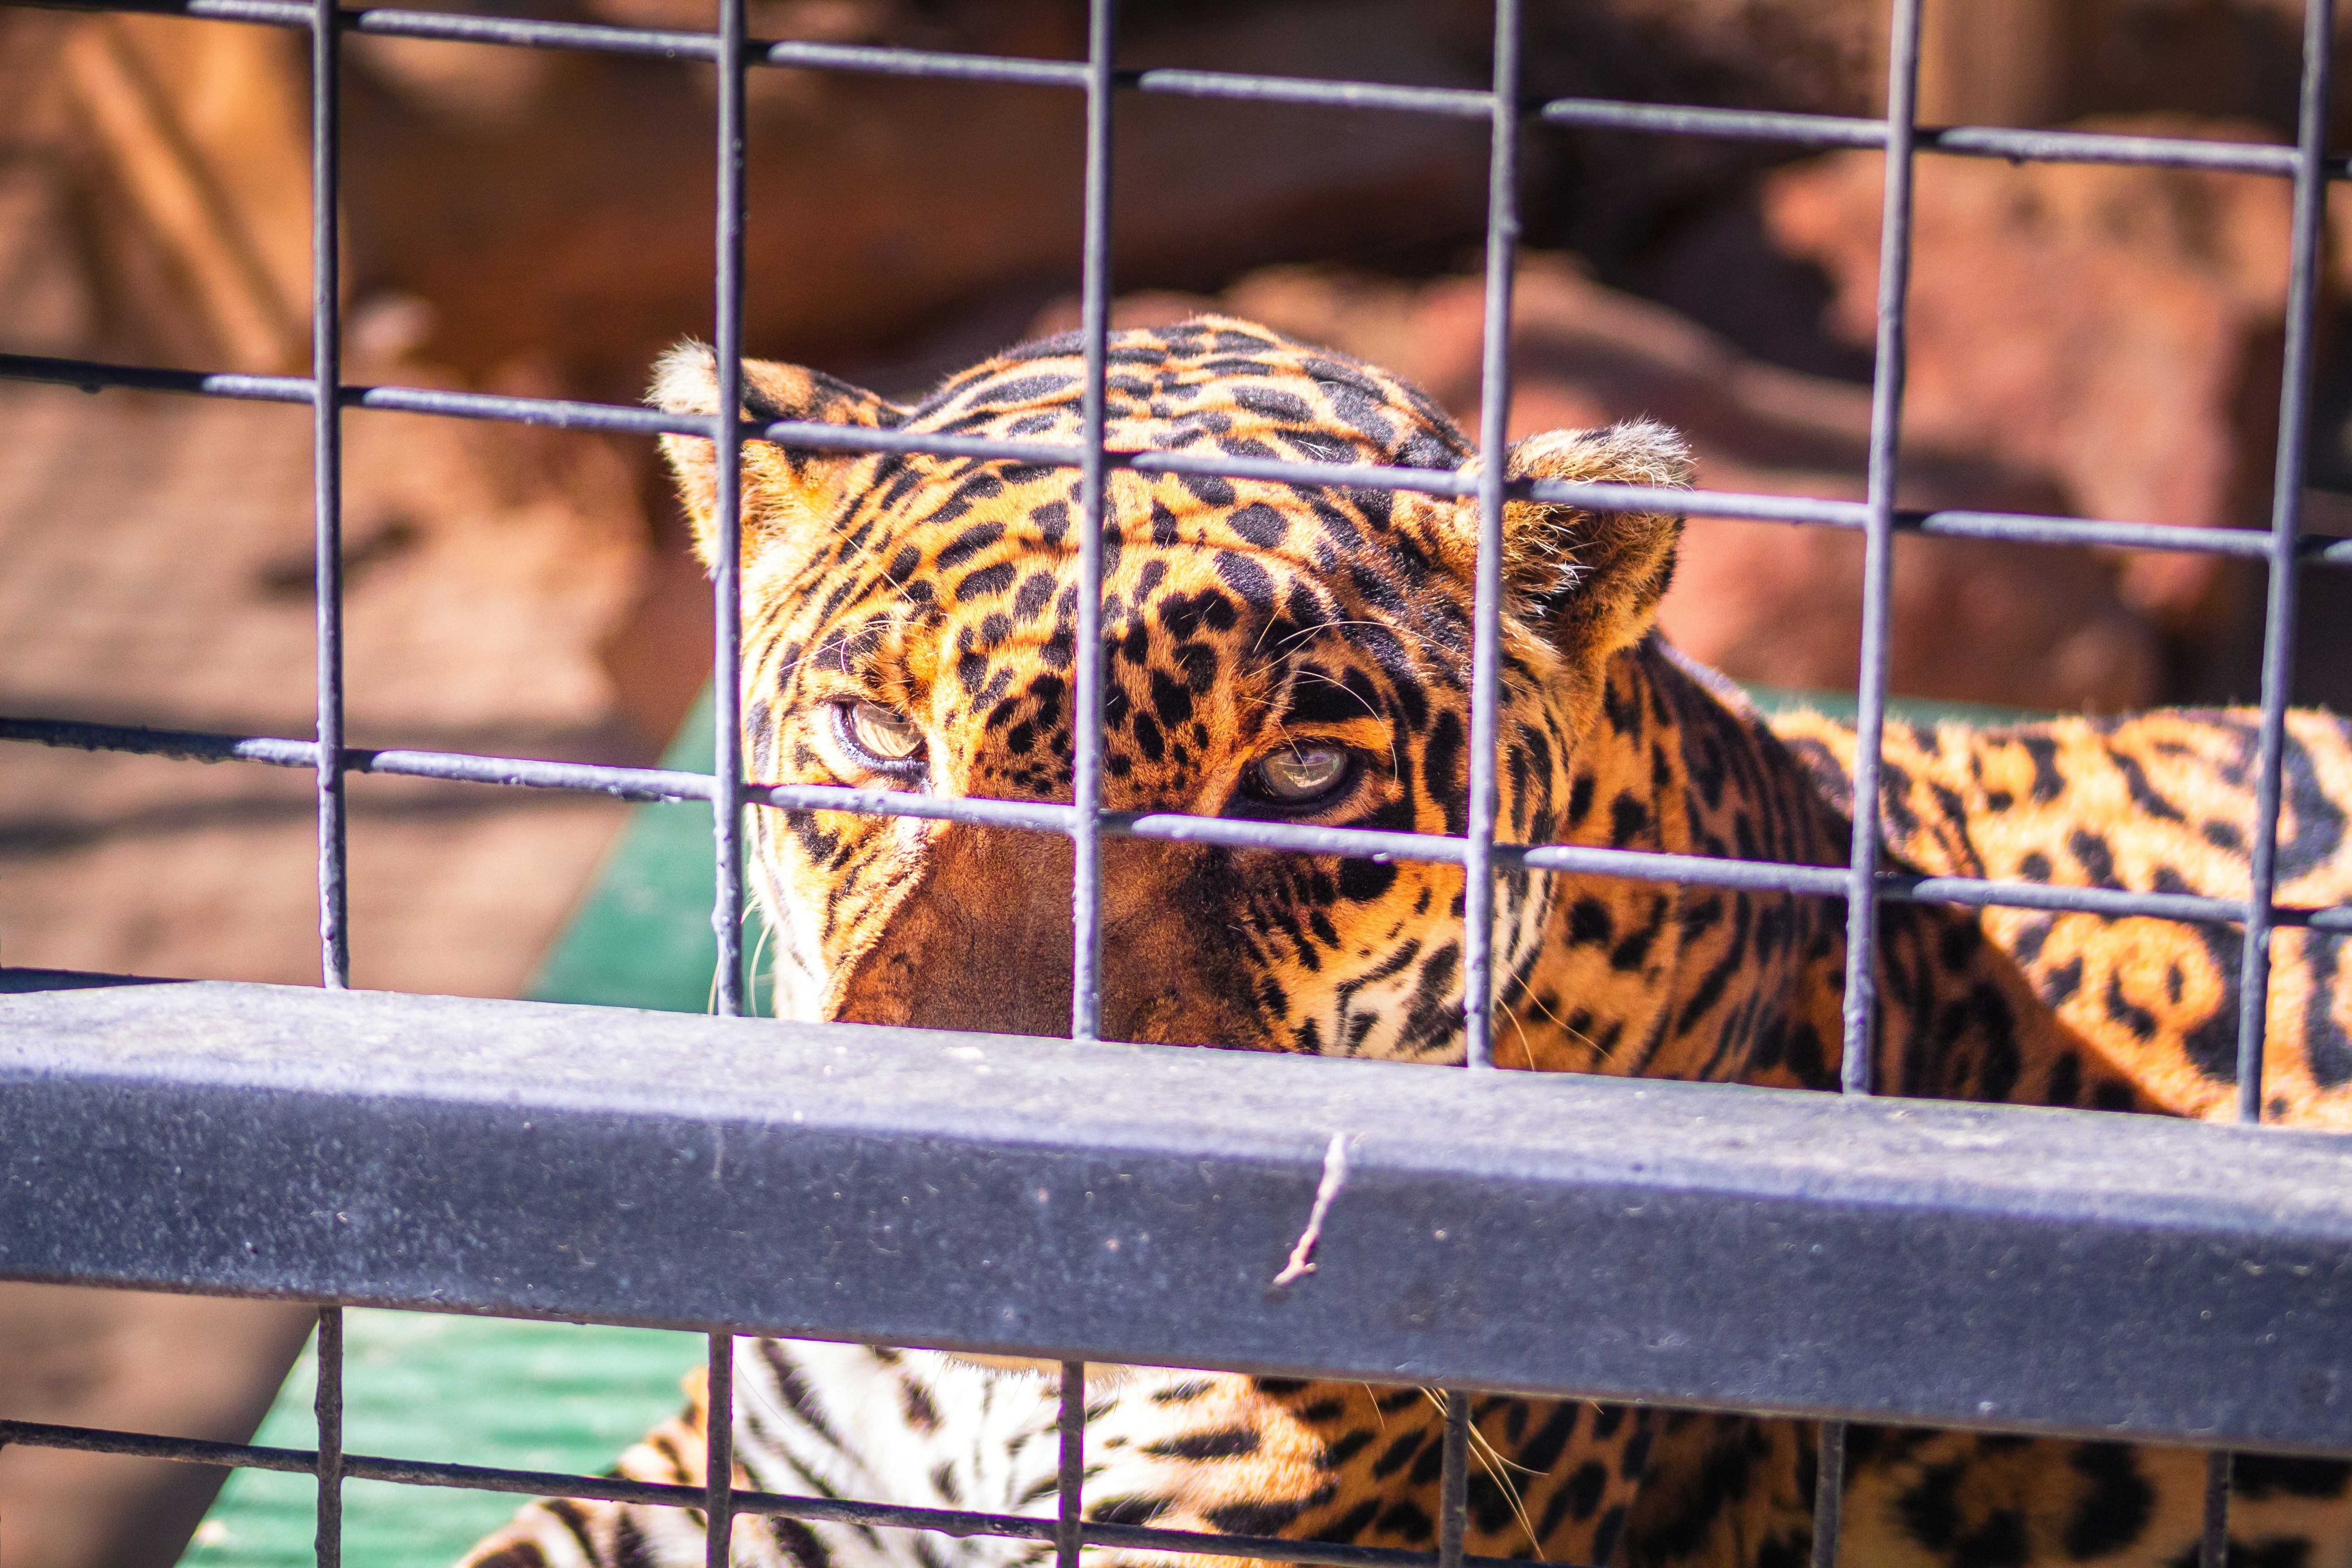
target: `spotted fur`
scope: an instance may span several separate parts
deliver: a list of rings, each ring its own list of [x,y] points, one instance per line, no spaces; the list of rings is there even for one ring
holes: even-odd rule
[[[1432,833],[1465,830],[1475,504],[1452,497],[1115,470],[1104,540],[1105,805]],[[755,777],[1031,800],[1069,798],[1080,482],[1070,468],[946,458],[811,454],[753,443],[744,453],[745,747]],[[1767,722],[1722,680],[1679,659],[1650,628],[1672,570],[1679,520],[1513,501],[1507,507],[1498,817],[1505,837],[1840,866],[1847,854],[1851,731],[1814,715]],[[1104,847],[1104,1032],[1132,1039],[1445,1063],[1462,1058],[1459,869],[1118,839]],[[2189,1115],[2227,1113],[2239,934],[2144,921],[1890,903],[1883,911],[1879,1088],[1885,1092]],[[1504,1067],[1834,1088],[1843,958],[1843,908],[1834,900],[1517,871],[1498,887],[1496,1057]],[[759,895],[778,933],[777,996],[791,1016],[1055,1035],[1066,1030],[1069,849],[1055,837],[913,820],[756,812]],[[2207,711],[1987,730],[1891,728],[1883,815],[1892,858],[1927,872],[2243,897],[2254,731],[2247,714]],[[1090,1389],[1086,1505],[1094,1519],[1421,1549],[1433,1544],[1441,1414],[1422,1391],[1108,1368]],[[1469,1550],[1566,1563],[1792,1568],[1810,1550],[1814,1466],[1811,1429],[1794,1423],[1494,1397],[1477,1402]],[[736,1442],[744,1486],[1049,1516],[1055,1464],[1051,1371],[926,1352],[746,1342]],[[1846,1508],[1848,1547],[1874,1564],[2176,1563],[2194,1547],[2201,1461],[2169,1450],[1857,1428]],[[1114,449],[1355,462],[1458,473],[1475,461],[1458,430],[1421,394],[1375,368],[1223,318],[1112,338],[1106,437]],[[1068,337],[1013,350],[906,408],[802,369],[747,366],[750,415],[1066,444],[1081,437],[1079,346]],[[2352,1120],[2352,1003],[2340,936],[2291,929],[2277,938],[2265,1096],[2276,1121],[2334,1127]],[[2308,713],[2290,724],[2281,898],[2315,906],[2352,900],[2352,729]],[[536,1503],[467,1560],[472,1568],[698,1563],[700,1516],[630,1506]],[[2232,1523],[2250,1559],[2280,1568],[2352,1561],[2344,1465],[2251,1460]],[[740,1520],[738,1563],[919,1568],[1041,1562],[1043,1545]],[[1532,437],[1508,451],[1510,476],[1680,484],[1688,464],[1670,432],[1638,424]],[[699,1485],[701,1401],[623,1459],[625,1474]],[[716,408],[709,355],[690,347],[665,363],[656,397],[681,411]],[[673,437],[667,448],[709,551],[714,464],[709,444]],[[1267,793],[1281,758],[1346,762],[1338,782],[1300,805]],[[903,763],[859,748],[860,712],[909,738]]]

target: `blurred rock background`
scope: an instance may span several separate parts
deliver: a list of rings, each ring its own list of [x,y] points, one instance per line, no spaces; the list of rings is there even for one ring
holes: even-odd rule
[[[1923,158],[1902,502],[2237,528],[2266,520],[2286,286],[2287,186],[2250,175]],[[633,402],[661,348],[709,327],[711,95],[707,72],[675,62],[352,37],[345,47],[345,302],[351,380]],[[1690,432],[1712,489],[1862,495],[1882,171],[1875,154],[1534,127],[1525,148],[1528,247],[1517,292],[1516,430],[1652,414]],[[646,443],[359,412],[348,416],[349,668],[353,742],[625,763],[652,760],[707,668],[709,611]],[[309,335],[307,68],[300,37],[237,25],[22,9],[0,12],[0,350],[204,368],[300,373]],[[0,711],[300,736],[311,724],[309,422],[304,409],[0,384]],[[1082,104],[1063,91],[762,68],[751,78],[749,346],[898,392],[1075,314]],[[1119,103],[1116,257],[1122,320],[1153,321],[1213,304],[1392,365],[1467,417],[1475,413],[1486,131],[1478,122],[1131,95]],[[312,803],[300,774],[0,747],[0,963],[299,983],[316,978]],[[2066,710],[2255,695],[2261,576],[2211,559],[1911,539],[1897,548],[1893,687],[1908,695]],[[2292,136],[2301,16],[2294,0],[1928,0],[1921,108],[1927,121],[2283,141]],[[360,777],[352,783],[353,979],[371,987],[515,994],[593,871],[621,808],[558,795]],[[1532,0],[1529,92],[1863,114],[1880,110],[1884,7],[1863,0]],[[0,1287],[0,1411],[237,1437],[300,1335],[294,1310],[68,1295]],[[1475,0],[1129,0],[1123,62],[1483,87],[1487,10]],[[1854,680],[1860,542],[1827,530],[1696,521],[1664,621],[1679,643],[1742,679],[1834,689]],[[164,1467],[12,1451],[0,1465],[0,1561],[37,1568],[172,1561],[215,1479]],[[1083,9],[1067,0],[751,0],[754,35],[1055,58],[1083,54]],[[2352,364],[2339,315],[2344,247],[2332,244],[2309,511],[2314,527],[2352,533]],[[2296,696],[2352,708],[2352,573],[2306,573]],[[630,25],[707,28],[709,0],[545,0],[531,14]],[[176,1409],[140,1404],[158,1367],[205,1363],[219,1389]]]

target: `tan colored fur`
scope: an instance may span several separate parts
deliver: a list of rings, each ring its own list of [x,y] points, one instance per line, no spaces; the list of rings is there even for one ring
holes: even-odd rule
[[[1114,451],[1375,464],[1444,476],[1426,492],[1119,469],[1109,476],[1103,571],[1104,806],[1440,834],[1464,832],[1477,512],[1466,442],[1424,396],[1377,369],[1220,317],[1113,337],[1105,435]],[[1066,466],[785,448],[752,442],[743,455],[746,752],[760,779],[1034,801],[1069,800],[1080,487]],[[1505,839],[1843,867],[1852,732],[1816,716],[1766,721],[1720,679],[1682,662],[1648,630],[1674,563],[1677,519],[1534,500],[1521,481],[1685,483],[1688,463],[1669,432],[1641,424],[1530,437],[1507,456],[1497,809]],[[1103,854],[1104,1031],[1148,1041],[1459,1062],[1462,873],[1444,866],[1113,839]],[[2207,1116],[2228,1114],[2237,965],[2234,929],[1890,901],[1881,909],[1877,1085],[1885,1092]],[[1517,870],[1497,880],[1495,1041],[1501,1066],[1825,1089],[1837,1086],[1846,931],[1838,899]],[[779,933],[778,996],[795,1016],[1055,1035],[1067,1028],[1069,848],[1059,837],[902,819],[755,812],[759,890]],[[1884,811],[1890,869],[2242,899],[2253,799],[2249,716],[2179,713],[1987,731],[1888,729]],[[1116,1522],[1427,1549],[1434,1541],[1437,1411],[1420,1391],[1142,1370],[1105,1383],[1089,1415],[1089,1515]],[[1798,1568],[1812,1533],[1813,1433],[1797,1423],[1491,1397],[1477,1401],[1471,1551],[1639,1568]],[[1846,1518],[1853,1562],[1979,1568],[2080,1561],[2166,1568],[2193,1545],[2201,1471],[2174,1451],[1856,1427]],[[1051,1495],[1051,1377],[926,1352],[745,1342],[786,1409],[739,1416],[738,1446],[755,1477],[808,1472],[940,1506],[973,1506],[974,1477],[1034,1515]],[[750,416],[1075,446],[1083,363],[1068,340],[1010,351],[905,408],[791,366],[746,366]],[[2338,937],[2290,929],[2276,937],[2264,1095],[2275,1121],[2330,1128],[2352,1121],[2352,998]],[[2352,898],[2352,730],[2310,714],[2291,723],[2280,896],[2310,906]],[[2237,1521],[2279,1567],[2347,1560],[2349,1466],[2265,1460],[2248,1470]],[[826,1526],[738,1539],[739,1561],[942,1566],[898,1537]],[[612,1508],[581,1526],[531,1513],[470,1563],[535,1568],[580,1542],[618,1542],[637,1509]],[[710,443],[666,439],[707,558],[717,541]],[[1265,793],[1268,758],[1343,756],[1329,792],[1296,805]],[[666,362],[656,395],[673,410],[716,407],[708,355],[689,349]],[[674,1518],[640,1531],[646,1554],[588,1550],[597,1568],[699,1562]],[[864,705],[922,738],[906,760],[860,752],[845,723]],[[974,1568],[1035,1563],[1034,1546],[981,1541],[952,1548]],[[627,1463],[691,1472],[659,1435]]]

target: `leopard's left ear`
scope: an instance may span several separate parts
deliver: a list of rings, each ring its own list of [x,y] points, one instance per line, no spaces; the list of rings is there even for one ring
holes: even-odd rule
[[[1504,574],[1514,606],[1572,660],[1596,662],[1639,640],[1649,630],[1673,574],[1683,517],[1660,510],[1597,512],[1560,502],[1513,500],[1505,502]],[[1549,431],[1526,437],[1508,448],[1506,472],[1510,478],[1686,489],[1694,466],[1681,436],[1654,422],[1639,419],[1600,429]],[[1475,529],[1475,502],[1463,502],[1467,519]]]
[[[742,554],[747,561],[782,542],[812,543],[835,511],[839,479],[864,454],[791,449],[762,441],[746,441],[741,451]],[[812,369],[773,362],[745,360],[742,390],[743,417],[766,423],[783,419],[894,429],[909,416],[908,411],[873,394]],[[717,465],[712,442],[673,434],[661,437],[661,445],[693,525],[697,552],[707,566],[714,564]],[[668,413],[709,415],[719,408],[716,357],[707,345],[688,340],[659,360],[647,401]]]

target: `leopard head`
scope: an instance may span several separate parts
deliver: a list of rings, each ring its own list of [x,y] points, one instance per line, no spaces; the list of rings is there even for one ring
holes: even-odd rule
[[[1115,469],[1107,478],[1101,627],[1104,808],[1433,834],[1465,832],[1477,507],[1475,498]],[[1081,477],[1069,466],[948,457],[812,452],[752,441],[742,455],[743,731],[751,778],[1035,802],[1071,799]],[[1430,1060],[1460,1056],[1462,873],[1456,867],[1112,837],[1101,851],[1102,1032],[1108,1037]],[[1068,1033],[1073,848],[1058,835],[920,820],[754,809],[757,889],[775,931],[779,1011],[790,1016],[1044,1035]],[[1379,369],[1236,320],[1208,317],[1110,337],[1105,440],[1110,448],[1469,471],[1470,444],[1427,396]],[[1512,500],[1506,506],[1498,826],[1506,839],[1549,842],[1568,805],[1572,756],[1596,722],[1607,661],[1645,637],[1671,574],[1680,519]],[[1082,438],[1082,345],[1068,336],[1022,346],[952,377],[919,405],[898,405],[804,368],[746,362],[745,415],[1016,441],[1075,443]],[[1508,448],[1510,477],[1685,484],[1683,446],[1654,424],[1534,436]],[[1549,878],[1522,870],[1501,879],[1496,928],[1498,967],[1523,960],[1549,918]],[[711,443],[673,435],[663,441],[707,562],[714,544]],[[677,413],[717,409],[711,355],[689,343],[660,366],[654,401]]]

